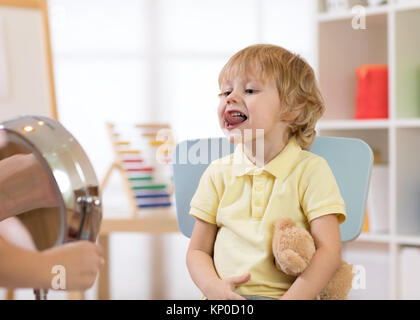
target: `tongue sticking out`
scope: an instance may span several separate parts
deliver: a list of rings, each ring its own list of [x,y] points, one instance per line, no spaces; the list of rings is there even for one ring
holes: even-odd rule
[[[235,125],[243,122],[248,118],[244,115],[240,115],[237,113],[233,113],[227,112],[226,114],[226,118],[227,122],[231,125]]]

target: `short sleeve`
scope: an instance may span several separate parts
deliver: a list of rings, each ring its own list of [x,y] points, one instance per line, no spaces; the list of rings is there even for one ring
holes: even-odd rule
[[[337,217],[340,224],[344,222],[346,218],[345,204],[334,176],[327,162],[324,158],[318,156],[315,158],[310,160],[302,175],[299,186],[301,206],[309,222],[314,219],[329,214],[337,214]]]
[[[219,202],[219,198],[214,179],[214,167],[211,163],[206,169],[202,175],[198,186],[194,195],[190,203],[190,210],[189,214],[195,217],[203,220],[209,223],[216,224],[216,216],[218,208]]]

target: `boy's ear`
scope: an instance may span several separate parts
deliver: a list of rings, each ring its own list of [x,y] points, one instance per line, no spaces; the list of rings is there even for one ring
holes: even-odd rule
[[[293,111],[291,112],[285,113],[281,116],[281,120],[284,121],[285,121],[289,122],[294,120],[299,116],[300,112],[301,111]]]

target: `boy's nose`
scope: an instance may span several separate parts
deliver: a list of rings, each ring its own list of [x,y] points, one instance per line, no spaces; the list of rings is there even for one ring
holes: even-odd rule
[[[235,91],[232,91],[229,95],[227,99],[227,104],[236,104],[238,102],[239,98],[236,93]]]

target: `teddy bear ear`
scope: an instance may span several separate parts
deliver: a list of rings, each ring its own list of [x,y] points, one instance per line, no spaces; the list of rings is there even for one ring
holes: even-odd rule
[[[278,230],[283,230],[287,228],[295,227],[296,225],[293,219],[289,217],[281,217],[276,223],[275,225],[275,229]]]

